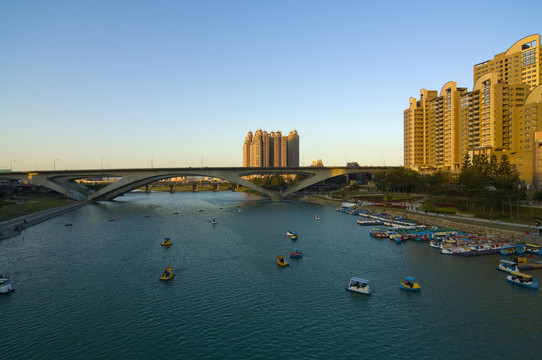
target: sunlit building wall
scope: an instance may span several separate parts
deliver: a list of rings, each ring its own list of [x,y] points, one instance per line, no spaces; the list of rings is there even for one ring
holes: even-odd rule
[[[249,131],[246,137],[243,146],[243,167],[299,167],[299,136],[296,130],[291,131],[287,136],[282,136],[281,131],[272,132],[268,133],[260,129],[253,133]]]

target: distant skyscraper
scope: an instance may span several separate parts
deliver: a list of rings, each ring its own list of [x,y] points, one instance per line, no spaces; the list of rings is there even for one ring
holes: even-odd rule
[[[249,131],[246,137],[243,146],[243,167],[299,167],[299,136],[296,130],[291,131],[287,136],[282,136],[282,132],[278,131],[268,133],[259,129],[253,133]]]

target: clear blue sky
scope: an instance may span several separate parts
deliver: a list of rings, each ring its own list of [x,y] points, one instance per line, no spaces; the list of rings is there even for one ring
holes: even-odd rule
[[[418,97],[420,88],[439,90],[449,80],[472,89],[472,65],[492,58],[525,36],[542,32],[542,1],[390,1],[386,2],[294,0],[198,1],[56,1],[0,1],[0,168],[19,170],[70,169],[140,167],[165,167],[242,165],[242,144],[248,130],[281,130],[284,134],[296,128],[300,135],[300,161],[307,165],[319,158],[327,165],[344,165],[346,161],[356,161],[363,165],[403,165],[403,110],[408,107],[408,97]]]

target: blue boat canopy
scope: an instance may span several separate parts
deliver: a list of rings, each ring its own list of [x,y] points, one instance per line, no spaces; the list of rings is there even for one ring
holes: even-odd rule
[[[362,283],[368,283],[368,280],[355,277],[352,277],[350,281],[356,281]]]
[[[514,265],[517,263],[512,261],[506,260],[500,260],[501,263],[505,263],[507,264]]]
[[[405,278],[407,279],[405,280],[409,281],[413,281],[416,279],[414,277],[410,276]]]

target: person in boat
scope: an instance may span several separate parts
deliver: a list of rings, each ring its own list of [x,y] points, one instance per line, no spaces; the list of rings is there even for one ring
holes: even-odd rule
[[[361,286],[362,289],[366,287],[368,285],[365,283],[364,282]]]

